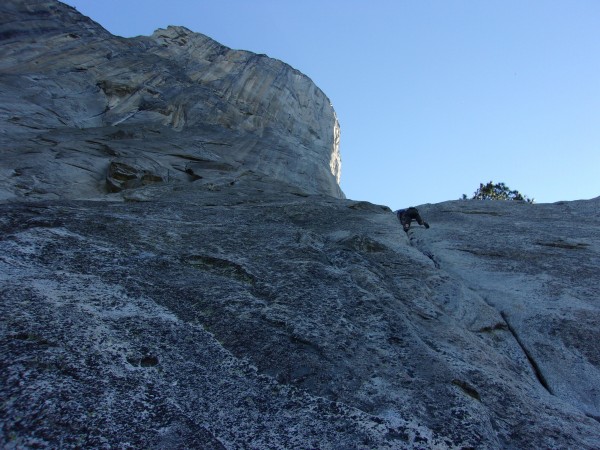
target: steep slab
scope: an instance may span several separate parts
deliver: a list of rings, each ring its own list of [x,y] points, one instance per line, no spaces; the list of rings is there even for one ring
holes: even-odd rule
[[[467,221],[483,218],[493,225],[509,222],[533,232],[535,221],[511,211],[520,205],[462,203],[423,207],[432,229],[413,229],[408,240],[391,211],[381,206],[323,196],[307,196],[296,188],[252,173],[202,189],[160,185],[125,191],[126,202],[54,202],[2,205],[0,257],[2,398],[9,399],[0,410],[4,441],[16,447],[36,444],[66,447],[130,444],[135,447],[185,447],[200,445],[229,448],[594,448],[600,440],[600,425],[587,405],[564,394],[558,386],[572,382],[542,350],[553,346],[569,358],[570,367],[589,365],[571,392],[592,397],[595,365],[582,355],[591,350],[570,327],[541,334],[542,325],[555,323],[555,309],[543,315],[535,304],[530,313],[511,302],[499,308],[500,290],[492,297],[485,277],[505,276],[500,266],[484,271],[469,259],[481,247],[494,254],[504,251],[501,240],[491,241],[483,229],[469,237]],[[587,318],[597,313],[588,291],[592,282],[576,278],[568,286],[589,304]],[[525,265],[521,275],[506,279],[516,293],[530,288]],[[590,265],[597,256],[595,244],[581,235],[574,242],[592,249]],[[540,206],[544,216],[561,216],[563,206]],[[538,251],[559,251],[559,247],[540,245]],[[532,362],[536,363],[547,383],[541,383]],[[463,269],[474,272],[478,279],[464,277]],[[535,242],[556,242],[541,234]],[[530,332],[521,324],[534,317]]]

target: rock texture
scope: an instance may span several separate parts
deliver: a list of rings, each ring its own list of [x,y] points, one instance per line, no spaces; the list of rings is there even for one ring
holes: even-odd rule
[[[600,320],[600,199],[539,206],[515,202],[458,201],[418,207],[432,228],[414,228],[406,235],[389,207],[343,199],[336,182],[335,115],[314,98],[326,98],[306,78],[279,62],[223,48],[207,38],[173,26],[148,38],[117,39],[61,3],[43,1],[5,2],[0,7],[3,101],[2,140],[0,226],[0,437],[2,448],[406,449],[597,448],[600,441],[600,362],[596,345]],[[295,111],[294,128],[286,133],[290,118],[274,111]],[[262,85],[270,66],[282,72]],[[112,54],[98,66],[97,56],[108,49]],[[204,91],[203,101],[186,101]],[[321,137],[310,144],[311,129]],[[265,103],[268,91],[279,93]]]
[[[440,222],[424,239],[414,237],[413,242],[425,253],[431,255],[438,266],[450,272],[501,314],[507,331],[512,333],[528,359],[540,384],[551,394],[566,401],[596,420],[600,421],[600,354],[597,344],[600,340],[600,197],[590,201],[562,202],[554,204],[531,205],[526,203],[497,202],[450,203],[421,208],[431,221]]]
[[[251,169],[298,186],[308,192],[344,197],[340,189],[339,125],[330,101],[309,78],[280,61],[249,52],[232,50],[205,36],[180,27],[157,30],[152,36],[127,39],[112,36],[100,26],[68,6],[52,0],[6,0],[0,6],[0,116],[4,128],[0,138],[3,154],[0,170],[0,198],[91,198],[122,188],[111,180],[105,185],[106,170],[116,160],[127,159],[138,183],[159,182],[187,182],[199,179],[209,180],[223,172]]]
[[[273,448],[595,448],[600,440],[597,398],[598,258],[599,201],[550,205],[465,201],[421,207],[432,229],[413,229],[407,238],[389,209],[367,203],[298,193],[296,189],[249,173],[237,182],[203,190],[156,185],[129,191],[126,202],[59,201],[2,205],[1,312],[2,415],[4,444],[15,448],[47,445],[52,447]]]

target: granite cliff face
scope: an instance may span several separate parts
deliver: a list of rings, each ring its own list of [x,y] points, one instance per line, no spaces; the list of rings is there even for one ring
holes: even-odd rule
[[[69,8],[53,1],[2,3],[2,96],[6,101],[2,120],[0,232],[0,441],[5,448],[309,448],[337,449],[472,448],[597,448],[600,441],[600,363],[597,346],[600,317],[600,199],[537,206],[515,202],[456,201],[418,207],[433,227],[413,229],[405,235],[390,208],[342,198],[335,182],[337,150],[335,113],[308,96],[324,97],[306,78],[279,62],[241,52],[247,69],[236,68],[236,53],[189,31],[172,27],[147,38],[117,39]],[[142,104],[150,98],[142,86],[133,93],[115,86],[138,85],[140,77],[169,60],[172,65],[152,88],[165,106],[183,102],[182,112]],[[97,57],[88,47],[121,49],[101,65],[89,63],[84,71],[60,72]],[[94,111],[96,98],[101,106],[93,127],[76,122]],[[184,85],[180,71],[201,82]],[[188,103],[180,88],[192,95],[207,95]],[[293,120],[271,108],[296,112]],[[271,65],[285,72],[269,79]],[[217,48],[223,57],[203,58]],[[256,118],[243,113],[241,98]],[[265,92],[279,92],[265,105]],[[80,90],[90,76],[90,93]],[[32,75],[36,60],[42,67]],[[309,140],[315,130],[322,138]]]
[[[181,27],[157,30],[152,36],[127,39],[112,36],[97,24],[65,5],[54,1],[23,1],[9,0],[0,5],[0,119],[4,123],[0,143],[3,148],[1,198],[92,198],[104,193],[155,182],[209,182],[223,172],[256,171],[298,186],[307,192],[343,197],[340,188],[339,125],[330,101],[307,77],[280,61],[249,52],[231,50],[204,36]]]

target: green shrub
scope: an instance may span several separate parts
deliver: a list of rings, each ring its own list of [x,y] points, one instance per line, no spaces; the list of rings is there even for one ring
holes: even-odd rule
[[[491,181],[486,184],[481,183],[478,189],[474,193],[471,199],[484,200],[505,200],[524,201],[530,203],[534,203],[534,199],[531,199],[516,190],[511,190],[504,182],[496,183]],[[464,193],[461,199],[466,199],[468,198]]]

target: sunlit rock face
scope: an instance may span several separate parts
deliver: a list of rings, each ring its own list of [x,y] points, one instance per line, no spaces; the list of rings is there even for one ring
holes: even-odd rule
[[[418,207],[431,229],[415,226],[406,234],[388,207],[342,198],[335,182],[338,164],[336,119],[325,104],[319,116],[319,92],[306,79],[276,60],[226,49],[205,37],[175,26],[136,40],[116,38],[59,2],[3,2],[0,6],[2,131],[0,242],[0,448],[420,449],[597,448],[600,441],[600,362],[596,343],[600,338],[600,199],[542,205],[513,202],[457,201]],[[273,111],[295,109],[294,120]],[[329,150],[321,152],[311,129],[317,134]],[[318,125],[329,114],[332,126]]]
[[[452,202],[422,207],[421,211],[431,220],[441,223],[425,235],[414,236],[411,241],[426,254],[431,255],[439,267],[450,272],[469,289],[477,293],[485,303],[497,310],[502,316],[503,330],[489,330],[490,335],[507,332],[512,333],[530,362],[535,376],[549,394],[571,405],[600,422],[600,353],[597,348],[600,337],[600,197],[592,200],[533,205],[522,202]]]
[[[136,174],[138,185],[153,182],[206,182],[223,172],[253,170],[294,185],[308,192],[344,197],[339,187],[340,167],[338,120],[328,98],[309,78],[283,62],[250,52],[232,50],[203,35],[178,26],[157,30],[152,36],[127,39],[114,36],[66,5],[51,1],[10,1],[1,4],[0,89],[3,159],[0,163],[0,198],[30,197],[41,198],[88,198],[115,191],[115,182],[104,182],[110,164],[116,159],[123,158],[144,169]]]

